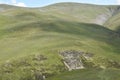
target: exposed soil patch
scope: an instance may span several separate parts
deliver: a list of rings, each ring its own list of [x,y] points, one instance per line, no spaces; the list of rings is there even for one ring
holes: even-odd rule
[[[103,25],[111,16],[112,15],[102,14],[97,17],[96,18],[94,21],[94,23],[101,25]]]

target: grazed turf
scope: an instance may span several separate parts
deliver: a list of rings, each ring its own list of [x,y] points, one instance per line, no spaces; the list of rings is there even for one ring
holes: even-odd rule
[[[38,70],[39,71],[50,76],[53,75],[66,71],[62,62],[61,61],[61,57],[58,55],[59,51],[64,50],[78,50],[86,52],[89,52],[94,54],[93,61],[94,64],[107,66],[107,64],[104,60],[112,60],[118,62],[120,61],[120,39],[117,33],[113,29],[117,26],[119,26],[119,18],[116,17],[120,15],[118,14],[117,14],[112,17],[104,24],[105,26],[94,24],[94,20],[100,15],[103,14],[108,15],[109,13],[110,15],[108,6],[101,6],[84,4],[70,3],[60,3],[62,4],[57,4],[41,8],[22,8],[5,5],[0,5],[1,10],[0,11],[0,61],[1,65],[0,74],[0,79],[3,80],[28,80],[29,78],[34,80],[34,71]],[[68,72],[61,74],[57,77],[49,78],[52,80],[56,80],[63,79],[68,80],[72,79],[79,80],[80,78],[85,80],[89,79],[96,80],[106,80],[108,79],[113,80],[113,78],[106,76],[112,75],[112,70],[113,69],[109,70],[101,70],[103,71],[95,70],[82,70],[74,71],[70,73]],[[39,62],[39,60],[34,60],[34,58],[37,54],[37,56],[42,55],[46,58],[43,62]],[[90,73],[91,75],[87,77],[81,78],[84,76],[78,76],[79,74],[78,73],[85,76],[86,74]],[[118,24],[112,24],[115,26],[108,26],[112,23],[110,22],[113,21]],[[118,75],[117,70],[113,70]],[[59,77],[63,75],[68,78],[61,77]],[[117,18],[117,21],[114,20],[114,18]],[[94,73],[97,71],[98,75]],[[73,76],[69,76],[70,74],[74,75]],[[115,30],[119,31],[119,28]],[[113,77],[115,76],[116,79],[116,76],[114,74]],[[110,74],[107,73],[110,71]]]

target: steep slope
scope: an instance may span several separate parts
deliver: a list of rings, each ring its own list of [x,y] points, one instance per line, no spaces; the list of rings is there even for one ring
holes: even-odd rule
[[[112,13],[113,11],[112,15],[113,13],[112,17],[109,18],[104,25],[110,29],[115,31],[120,34],[120,22],[119,24],[120,20],[120,6],[111,6],[113,7],[108,9],[111,9]]]
[[[103,6],[93,5],[88,4],[72,3],[57,3],[57,4],[45,7],[42,9],[49,13],[53,14],[53,13],[60,18],[72,20],[86,23],[94,23],[103,24],[110,16],[109,10],[108,10],[107,6]]]
[[[116,68],[119,70],[118,65],[119,67],[120,55],[120,38],[113,35],[117,33],[111,29],[109,29],[110,20],[115,17],[120,15],[118,15],[119,11],[115,14],[111,11],[109,6],[101,6],[85,4],[71,3],[59,3],[57,4],[56,4],[40,8],[23,8],[15,7],[14,5],[14,8],[8,5],[2,5],[1,9],[2,8],[4,7],[4,11],[1,11],[0,18],[0,64],[1,62],[0,69],[0,80],[26,80],[30,79],[35,80],[36,73],[38,73],[37,75],[43,74],[48,77],[66,71],[64,64],[63,64],[61,56],[58,54],[60,51],[69,50],[79,50],[85,52],[94,54],[92,64],[95,64],[95,66],[107,68]],[[105,70],[105,74],[109,72],[109,70]],[[116,5],[114,8],[112,7],[113,10],[116,10]],[[85,71],[84,75],[85,74],[90,73],[86,71]],[[90,76],[94,78],[95,74]],[[107,26],[102,26],[102,24],[106,25]],[[100,69],[100,74],[102,74],[101,71]],[[105,17],[106,18],[102,18],[100,17]],[[97,24],[101,24],[101,26],[99,25]],[[57,79],[51,78],[55,80]],[[100,79],[102,79],[101,76]],[[119,18],[118,21],[119,23]],[[89,71],[91,72],[92,70]],[[78,73],[79,75],[79,70]],[[108,79],[110,78],[109,76]],[[116,66],[117,63],[117,67]]]

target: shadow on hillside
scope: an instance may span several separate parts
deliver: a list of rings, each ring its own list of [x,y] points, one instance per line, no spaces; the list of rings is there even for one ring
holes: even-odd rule
[[[118,26],[116,31],[120,36],[120,26]]]
[[[57,21],[38,21],[26,24],[18,25],[20,26],[15,26],[9,29],[7,29],[7,32],[12,33],[18,31],[25,31],[31,29],[36,29],[34,28],[41,30],[39,31],[43,30],[41,31],[52,32],[63,33],[77,36],[80,37],[78,36],[82,36],[93,39],[95,40],[104,42],[114,47],[116,48],[114,49],[118,49],[114,52],[118,53],[120,52],[119,50],[120,38],[116,38],[116,36],[112,35],[116,33],[115,32],[104,27],[99,25],[93,24],[81,23],[77,22],[61,21],[63,20],[59,21],[61,20]],[[39,37],[38,35],[37,37]]]

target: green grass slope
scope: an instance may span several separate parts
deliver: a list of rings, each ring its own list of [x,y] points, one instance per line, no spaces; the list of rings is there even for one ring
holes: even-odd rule
[[[81,79],[87,80],[88,79],[96,80],[97,78],[93,79],[97,75],[91,75],[85,78],[81,76],[78,76],[79,74],[85,75],[86,74],[91,73],[95,74],[95,71],[91,72],[93,70],[83,70],[84,73],[80,72],[81,71],[74,72],[74,71],[70,73],[68,72],[61,74],[59,73],[66,71],[64,64],[61,61],[62,58],[58,55],[59,51],[68,50],[78,50],[86,52],[94,53],[93,62],[91,62],[98,66],[104,66],[108,68],[116,68],[116,64],[111,64],[113,65],[109,66],[108,61],[114,61],[118,63],[119,65],[120,59],[120,38],[116,36],[115,37],[116,33],[114,30],[110,29],[107,26],[97,25],[96,20],[102,15],[106,15],[108,16],[112,13],[109,13],[109,8],[106,6],[101,6],[84,4],[72,3],[58,3],[60,4],[51,5],[46,7],[38,8],[22,8],[16,7],[13,9],[14,6],[5,5],[0,6],[0,8],[2,8],[7,7],[7,8],[0,12],[0,67],[0,80],[35,80],[35,74],[37,70],[40,73],[42,73],[48,77],[53,75],[58,74],[66,76],[73,74],[73,79],[71,80],[77,80],[77,75],[78,77],[78,80]],[[95,70],[99,73],[98,74],[97,76],[101,75],[100,76],[98,80],[110,79],[109,75],[113,74],[112,73],[108,74],[109,70],[103,70],[105,71],[99,70]],[[49,79],[54,80],[64,79],[58,77],[60,76],[53,78],[52,77]],[[118,75],[117,70],[119,73],[119,69],[111,69]],[[102,78],[102,72],[108,77]],[[66,78],[64,78],[65,80],[69,80],[72,78],[70,77]],[[91,76],[92,78],[88,78]],[[119,79],[118,76],[116,77]]]
[[[47,80],[115,80],[113,79],[118,80],[120,79],[119,77],[120,75],[120,70],[110,69],[103,70],[95,69],[86,69],[84,70],[80,70],[68,72],[65,72],[56,76],[50,78]],[[113,75],[114,74],[116,75]]]
[[[110,29],[115,31],[116,32],[120,34],[120,22],[119,24],[120,20],[120,6],[116,6],[116,8],[114,5],[114,11],[112,12],[114,12],[111,18],[109,19],[107,19],[109,20],[105,22],[107,23],[103,24]]]
[[[42,8],[42,10],[52,15],[53,14],[58,17],[66,20],[72,20],[86,23],[90,23],[101,22],[99,21],[98,20],[99,16],[104,16],[109,17],[110,14],[108,8],[105,6],[92,5],[88,4],[73,3],[56,3],[58,4],[47,6]]]

